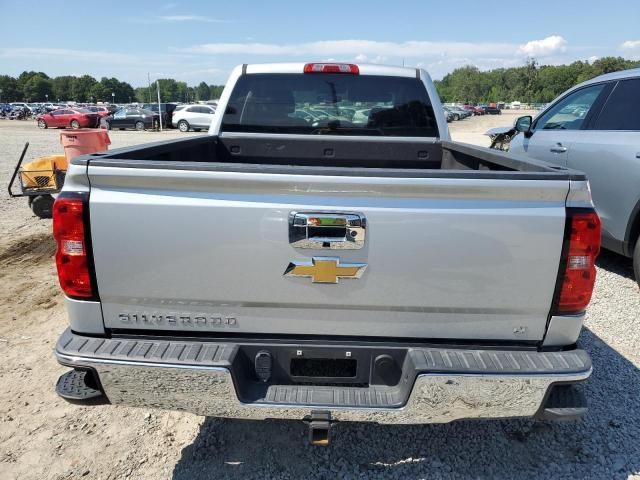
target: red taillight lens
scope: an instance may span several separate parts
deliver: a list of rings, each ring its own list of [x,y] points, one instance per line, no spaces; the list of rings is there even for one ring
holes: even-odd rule
[[[87,245],[88,231],[85,227],[86,210],[88,194],[63,193],[56,200],[53,207],[53,233],[57,246],[56,259],[59,281],[62,289],[67,296],[78,298],[90,298],[95,296],[90,270],[90,259]]]
[[[310,63],[304,65],[304,73],[331,73],[354,74],[359,74],[359,67],[354,64],[323,63]]]
[[[579,213],[574,210],[568,210],[567,227],[568,243],[565,247],[563,260],[564,271],[560,273],[560,282],[556,302],[556,314],[569,314],[582,312],[587,306],[591,298],[596,276],[595,261],[600,249],[601,235],[601,226],[599,216],[593,211]]]

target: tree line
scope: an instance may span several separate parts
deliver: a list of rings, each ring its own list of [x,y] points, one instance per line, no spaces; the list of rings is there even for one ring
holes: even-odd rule
[[[524,66],[480,71],[477,67],[467,66],[456,69],[435,83],[443,102],[462,102],[481,103],[502,101],[506,102],[517,101],[528,103],[547,103],[566,90],[576,84],[602,74],[640,66],[640,61],[627,60],[620,57],[604,57],[593,62],[577,61],[567,65],[539,65],[535,59],[530,59]],[[1,100],[8,102],[15,101],[42,102],[46,101],[107,102],[125,103],[135,101],[144,103],[158,101],[155,81],[151,86],[134,88],[129,83],[113,78],[102,77],[99,81],[90,75],[49,77],[43,72],[25,71],[16,78],[0,74]],[[158,80],[161,100],[165,102],[180,102],[201,101],[219,98],[224,86],[201,82],[196,86],[189,86],[184,82],[168,78]]]
[[[144,103],[157,101],[157,92],[155,82],[148,86],[134,89],[129,83],[113,78],[102,77],[99,81],[90,75],[49,77],[45,72],[24,71],[16,78],[6,75],[0,75],[0,99],[4,102],[22,101],[27,102],[55,102],[60,101],[128,103],[136,101]],[[219,98],[223,88],[221,85],[209,85],[203,82],[194,87],[173,79],[157,79],[162,102],[178,102],[203,101]]]
[[[434,82],[443,102],[459,102],[482,103],[503,101],[507,102],[518,101],[528,103],[545,103],[549,102],[566,90],[579,83],[603,74],[640,66],[640,61],[627,60],[620,57],[604,57],[593,62],[577,61],[567,65],[552,66],[548,65],[539,65],[535,59],[528,60],[524,66],[511,68],[500,68],[482,72],[475,66],[466,66],[455,70],[448,74],[442,80]]]

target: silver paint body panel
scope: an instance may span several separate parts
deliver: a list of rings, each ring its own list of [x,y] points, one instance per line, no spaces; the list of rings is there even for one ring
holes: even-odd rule
[[[71,329],[75,331],[90,334],[96,334],[100,335],[105,333],[102,313],[100,302],[95,301],[77,300],[65,296],[65,303]]]
[[[235,316],[237,332],[251,333],[300,334],[475,339],[542,340],[556,280],[563,235],[568,182],[539,180],[343,177],[88,166],[91,187],[91,229],[98,286],[106,328],[211,330],[210,324],[157,324],[151,321],[122,324],[118,320],[120,314],[194,316]],[[288,241],[288,222],[291,211],[362,212],[367,218],[367,241],[363,249],[340,251],[340,261],[370,265],[361,279],[331,285],[313,284],[306,279],[286,277],[282,275],[291,261],[307,261],[313,256],[325,256],[328,250],[296,249]]]

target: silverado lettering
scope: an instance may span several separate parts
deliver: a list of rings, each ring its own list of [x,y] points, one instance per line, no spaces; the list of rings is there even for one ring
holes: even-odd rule
[[[238,320],[232,316],[207,315],[161,314],[133,313],[121,313],[117,316],[121,324],[154,324],[159,326],[164,325],[175,326],[181,323],[185,328],[192,327],[201,327],[205,326],[220,327],[238,327]]]

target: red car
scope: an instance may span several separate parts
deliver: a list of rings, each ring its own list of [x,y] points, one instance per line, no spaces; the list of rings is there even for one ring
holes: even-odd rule
[[[468,111],[475,115],[484,115],[485,113],[486,112],[482,109],[478,107],[471,105],[465,105],[461,108],[463,108]]]
[[[98,127],[100,118],[99,114],[83,108],[65,108],[52,111],[49,113],[41,114],[36,117],[38,127],[43,129],[51,127],[54,128],[70,128],[74,129],[81,128],[88,128]]]
[[[117,108],[111,108],[104,106],[87,106],[86,109],[97,114],[102,118],[108,116],[117,110]]]

